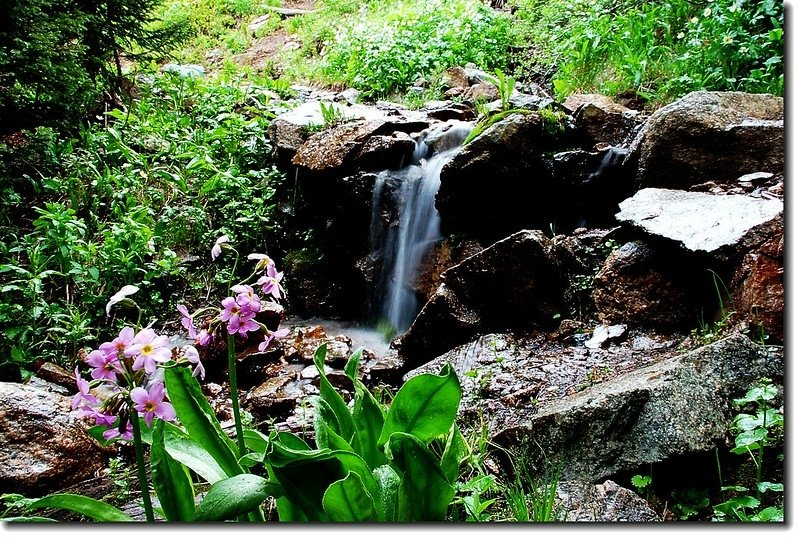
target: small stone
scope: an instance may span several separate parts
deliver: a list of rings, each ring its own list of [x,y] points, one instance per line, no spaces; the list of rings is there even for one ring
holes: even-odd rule
[[[766,181],[774,177],[774,173],[764,172],[756,172],[743,175],[738,178],[738,183],[747,183],[758,184]]]

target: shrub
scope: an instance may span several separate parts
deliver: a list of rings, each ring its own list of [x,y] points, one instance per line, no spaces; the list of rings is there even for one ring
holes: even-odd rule
[[[402,0],[389,3],[373,3],[363,7],[358,17],[350,17],[323,50],[323,73],[332,79],[343,81],[371,96],[380,96],[409,87],[415,80],[441,71],[451,66],[472,62],[483,68],[502,67],[509,42],[509,20],[477,0],[426,1],[416,0]]]

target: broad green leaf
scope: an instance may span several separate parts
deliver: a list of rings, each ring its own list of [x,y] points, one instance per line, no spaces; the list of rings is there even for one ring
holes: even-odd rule
[[[376,504],[379,514],[379,519],[382,521],[394,522],[399,520],[397,516],[397,497],[401,480],[400,476],[397,473],[389,464],[385,464],[374,469],[373,474],[377,483],[378,488],[378,492],[376,496]]]
[[[439,465],[434,454],[416,437],[402,432],[396,432],[391,435],[387,444],[394,463],[401,470],[401,480],[398,493],[398,516],[400,521],[430,521],[443,520],[446,515],[449,505],[455,494],[455,489],[451,486]]]
[[[339,393],[332,385],[327,378],[324,369],[324,364],[327,348],[326,344],[322,344],[317,350],[314,356],[314,363],[320,375],[320,398],[327,403],[335,416],[337,420],[337,424],[328,423],[329,427],[346,441],[349,443],[352,439],[355,427],[352,416],[349,409]]]
[[[336,431],[338,427],[331,427],[331,424],[337,424],[338,420],[327,402],[322,399],[318,399],[314,419],[314,427],[317,446],[321,449],[327,448],[332,450],[353,451],[352,447],[348,442],[338,435]]]
[[[204,479],[210,483],[212,483],[229,477],[227,473],[209,453],[202,447],[191,439],[182,435],[178,435],[171,431],[165,431],[165,450],[175,460],[185,465]]]
[[[407,433],[416,437],[425,444],[434,438],[447,433],[454,422],[460,401],[461,391],[457,376],[451,365],[446,364],[439,375],[424,374],[411,378],[401,387],[393,401],[381,433],[378,445],[383,446],[394,432]]]
[[[774,507],[772,506],[764,509],[752,518],[763,522],[784,522],[784,512],[783,508]]]
[[[345,375],[349,377],[353,382],[354,384],[358,382],[358,377],[357,375],[362,357],[363,352],[363,348],[358,348],[350,357],[347,362],[344,368]]]
[[[178,418],[191,439],[208,453],[225,473],[228,478],[244,472],[243,468],[238,464],[237,448],[230,438],[224,433],[197,381],[189,368],[181,367],[172,367],[164,369],[164,379],[169,396]]]
[[[357,376],[363,349],[358,349],[349,359],[344,369],[346,374],[353,383],[356,395],[352,413],[355,429],[355,434],[353,445],[357,453],[361,455],[372,469],[387,463],[385,456],[378,446],[378,442],[385,420],[385,416],[381,407],[372,394]]]
[[[359,475],[350,471],[345,478],[332,483],[324,494],[323,503],[325,511],[332,521],[345,522],[354,522],[377,521],[378,517],[373,497],[367,491]]]
[[[459,470],[462,463],[469,455],[469,448],[465,439],[457,425],[453,425],[449,435],[441,461],[441,468],[450,483],[454,483],[459,474]]]
[[[195,521],[218,521],[227,520],[255,510],[261,505],[268,496],[278,496],[282,493],[279,485],[262,477],[251,474],[241,474],[216,482],[196,509]]]
[[[133,522],[132,518],[122,511],[106,503],[86,496],[74,494],[53,494],[44,497],[28,505],[28,510],[47,508],[65,509],[88,517],[100,522]]]
[[[157,420],[153,433],[153,440],[150,455],[152,482],[167,521],[191,521],[194,516],[195,507],[194,500],[195,495],[191,479],[186,467],[178,462],[167,453],[164,442],[164,424],[163,420]]]

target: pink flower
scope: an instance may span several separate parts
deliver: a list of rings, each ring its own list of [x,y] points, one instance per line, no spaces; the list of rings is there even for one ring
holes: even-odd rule
[[[142,330],[135,336],[130,345],[124,352],[125,356],[136,358],[131,369],[137,371],[144,368],[145,372],[149,374],[153,373],[156,369],[157,362],[163,363],[167,362],[171,359],[172,353],[169,347],[169,339],[165,336],[157,336],[153,329],[148,328]]]
[[[220,318],[227,323],[227,332],[232,335],[238,333],[243,336],[250,331],[256,331],[260,329],[260,325],[254,320],[256,313],[247,307],[240,306],[233,297],[226,297],[222,302],[223,309],[220,313]]]
[[[85,362],[92,367],[91,376],[94,379],[105,379],[114,382],[117,380],[116,373],[122,371],[119,360],[116,354],[110,355],[101,350],[94,350],[88,354]]]
[[[107,440],[118,438],[129,440],[133,439],[133,431],[131,422],[127,422],[125,428],[124,432],[120,432],[119,427],[109,427],[103,434],[103,438]]]
[[[90,405],[98,403],[97,398],[89,392],[90,388],[89,382],[84,379],[80,376],[78,367],[76,365],[75,372],[76,383],[79,391],[74,397],[70,409],[75,410],[82,406],[85,402]]]
[[[258,349],[260,351],[265,351],[273,340],[283,338],[289,334],[289,329],[284,328],[272,332],[270,331],[263,342],[259,344]]]
[[[177,310],[181,313],[182,317],[181,322],[182,326],[188,331],[191,332],[191,329],[194,328],[193,323],[193,319],[192,315],[188,311],[188,309],[183,305],[181,304],[177,306]]]
[[[156,417],[166,421],[172,421],[177,417],[173,407],[170,403],[164,401],[165,395],[164,385],[161,383],[154,383],[149,390],[139,387],[134,388],[130,393],[131,400],[134,402],[134,408],[139,412],[143,413],[145,421],[149,428],[152,424],[153,418]]]
[[[261,305],[260,298],[255,293],[252,287],[248,285],[236,285],[230,289],[235,293],[237,293],[236,300],[237,304],[243,308],[248,308],[252,311],[258,313],[261,309]]]
[[[104,413],[90,407],[84,406],[74,414],[77,416],[82,418],[87,417],[94,419],[96,425],[103,425],[111,428],[116,420],[116,416]]]
[[[283,288],[280,283],[283,277],[283,272],[278,272],[273,262],[267,266],[267,275],[260,278],[256,283],[256,285],[263,285],[262,290],[264,294],[270,295],[279,300],[285,293]]]
[[[222,245],[229,242],[229,238],[227,235],[223,235],[218,238],[211,250],[211,257],[214,261],[221,253],[222,249]]]
[[[197,365],[193,371],[193,376],[198,376],[203,380],[205,376],[205,371],[204,367],[200,361],[199,353],[195,347],[191,346],[184,346],[184,353],[189,362]]]
[[[131,285],[125,285],[122,289],[112,296],[106,305],[106,310],[107,316],[110,316],[110,310],[112,306],[126,299],[130,295],[136,293],[139,289],[138,287]]]
[[[129,327],[125,327],[120,331],[119,336],[110,342],[107,342],[100,345],[99,350],[103,351],[110,357],[118,358],[120,353],[122,353],[129,346],[135,335],[133,328]]]

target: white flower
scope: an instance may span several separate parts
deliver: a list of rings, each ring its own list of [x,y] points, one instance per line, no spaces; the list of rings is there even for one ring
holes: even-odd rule
[[[683,39],[685,36],[684,32],[679,32],[676,37],[678,38],[676,39]]]
[[[110,316],[110,309],[116,304],[126,299],[130,295],[136,293],[139,289],[138,287],[131,285],[125,285],[122,289],[112,296],[106,305],[106,310],[107,316]]]
[[[229,242],[229,238],[227,235],[223,235],[218,238],[211,250],[211,257],[214,261],[221,253],[222,248],[222,244]]]
[[[705,17],[709,17],[710,16],[712,12],[710,8],[706,8],[703,13],[703,14]]]

